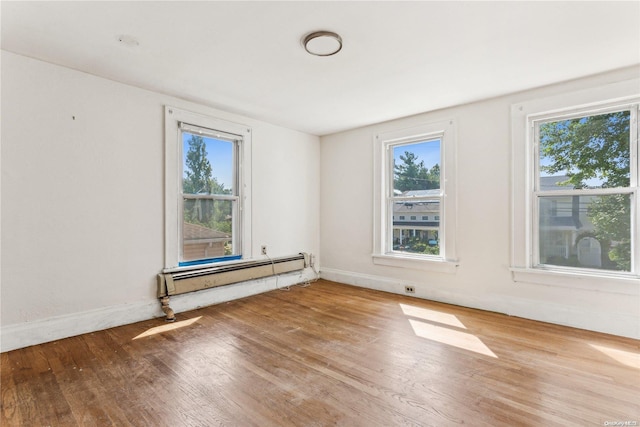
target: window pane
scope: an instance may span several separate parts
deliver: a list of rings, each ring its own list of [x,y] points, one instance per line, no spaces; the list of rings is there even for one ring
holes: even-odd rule
[[[234,181],[233,160],[234,142],[225,140],[221,140],[184,131],[182,135],[183,151],[183,194],[234,194]]]
[[[182,261],[188,261],[212,258],[237,254],[233,247],[232,232],[233,228],[232,221],[233,205],[236,201],[205,199],[192,199],[184,198],[184,213],[182,234],[183,244],[183,252]]]
[[[540,264],[622,271],[630,271],[631,267],[631,196],[619,194],[602,196],[558,196],[540,197],[539,202],[539,254]]]
[[[399,195],[420,196],[433,195],[428,190],[436,190],[440,188],[440,139],[415,143],[393,146],[394,171],[393,190],[393,195]]]
[[[540,138],[539,160],[540,174],[539,190],[544,191],[571,189],[628,187],[630,183],[630,110],[613,113],[589,116],[574,119],[543,123],[539,126]]]
[[[392,249],[396,252],[433,255],[440,255],[439,237],[440,233],[440,220],[403,220],[408,216],[412,218],[436,218],[440,213],[441,204],[439,199],[431,199],[429,200],[421,200],[413,202],[401,201],[393,202],[393,217],[400,220],[393,220],[393,242]],[[407,215],[398,215],[402,213]]]

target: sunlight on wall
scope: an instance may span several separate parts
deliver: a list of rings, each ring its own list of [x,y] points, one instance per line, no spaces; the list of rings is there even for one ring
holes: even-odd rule
[[[640,369],[640,353],[635,353],[627,351],[615,349],[608,347],[598,345],[594,344],[588,344],[593,348],[597,350],[610,357],[616,361],[624,365],[638,369]]]
[[[151,328],[139,335],[133,338],[133,340],[150,336],[160,333],[169,331],[192,325],[193,324],[202,318],[202,315],[194,318],[172,323],[167,324]]]

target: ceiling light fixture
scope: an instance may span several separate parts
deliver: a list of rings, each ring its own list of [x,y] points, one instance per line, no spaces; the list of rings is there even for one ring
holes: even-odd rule
[[[318,31],[310,34],[304,38],[303,43],[306,51],[311,54],[317,56],[330,56],[339,52],[342,47],[342,40],[340,36],[334,32],[324,31]]]

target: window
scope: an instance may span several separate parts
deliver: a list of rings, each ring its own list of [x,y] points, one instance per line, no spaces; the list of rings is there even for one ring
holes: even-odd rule
[[[595,111],[581,111],[574,114],[565,112],[560,117],[555,114],[530,119],[534,141],[534,168],[535,173],[532,205],[537,218],[534,222],[534,266],[565,267],[627,272],[634,271],[632,249],[632,211],[637,191],[637,162],[630,162],[636,151],[633,142],[637,142],[637,105],[623,105]]]
[[[442,192],[440,188],[441,135],[435,135],[418,141],[404,142],[388,145],[388,152],[389,160],[392,164],[389,169],[389,175],[390,185],[387,197],[387,208],[393,213],[402,212],[439,211],[441,206]],[[438,226],[431,226],[394,222],[390,224],[391,231],[388,239],[391,244],[386,251],[426,255],[440,255],[440,247],[438,242],[440,231]],[[410,221],[416,221],[418,215],[409,215]]]
[[[638,122],[639,98],[625,95],[636,91],[636,83],[622,82],[615,85],[514,105],[512,111],[514,171],[513,182],[513,249],[512,270],[516,281],[584,287],[597,290],[601,284],[621,292],[627,292],[626,284],[637,284],[639,253],[638,148]],[[580,280],[586,276],[591,277],[589,281]]]
[[[237,162],[239,146],[241,139],[237,136],[181,122],[179,126],[182,144],[182,176],[181,208],[183,221],[179,222],[181,247],[180,256],[180,265],[227,259],[237,259],[241,257],[241,244],[239,210],[239,197],[237,181]]]
[[[230,261],[250,256],[249,227],[250,193],[250,129],[244,126],[168,107],[165,111],[166,141],[166,177],[165,182],[167,190],[166,205],[166,268],[185,267],[196,264]]]
[[[376,231],[374,238],[374,262],[380,264],[455,272],[455,204],[455,197],[444,197],[454,193],[455,184],[453,163],[455,142],[454,124],[452,120],[413,128],[380,134],[375,137],[376,177],[375,200],[380,209],[375,213]],[[443,221],[431,223],[417,221],[419,216],[425,222],[429,216],[444,217]],[[410,218],[410,222],[404,221],[405,217]]]

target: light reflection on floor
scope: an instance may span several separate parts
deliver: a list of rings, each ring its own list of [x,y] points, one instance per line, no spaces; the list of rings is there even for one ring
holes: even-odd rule
[[[455,315],[405,304],[400,304],[401,309],[406,316],[414,318],[408,320],[416,336],[487,356],[497,358],[497,356],[476,336],[466,331],[466,327]]]
[[[640,369],[640,353],[636,353],[593,344],[588,344],[593,348],[597,350],[610,357],[616,361],[624,365],[638,369]]]
[[[135,337],[132,339],[134,340],[154,335],[160,333],[169,331],[189,326],[195,323],[203,317],[202,316],[197,317],[181,321],[170,323],[164,325],[151,328]]]
[[[428,309],[404,304],[400,304],[401,309],[406,316],[417,318],[429,321],[465,329],[466,328],[455,315],[450,314]]]

